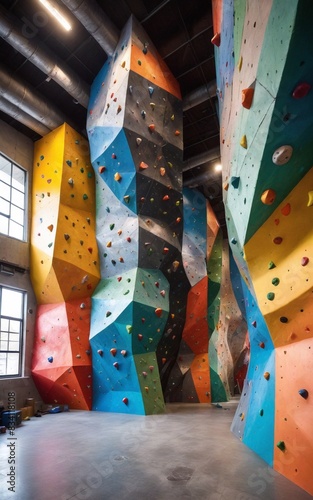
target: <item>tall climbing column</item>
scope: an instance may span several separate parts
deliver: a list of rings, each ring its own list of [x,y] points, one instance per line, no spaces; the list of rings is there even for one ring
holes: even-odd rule
[[[131,17],[124,29],[114,55],[106,63],[92,86],[87,125],[92,161],[96,176],[97,237],[101,264],[101,281],[93,295],[90,338],[93,364],[93,409],[97,410],[146,414],[162,412],[164,408],[161,377],[166,385],[169,369],[175,362],[185,320],[186,298],[190,286],[183,267],[181,253],[183,220],[182,201],[182,108],[179,87],[139,24]]]
[[[87,141],[68,125],[65,124],[35,143],[33,178],[31,247],[31,278],[38,305],[32,365],[32,374],[41,396],[46,403],[59,404],[67,404],[70,408],[83,409],[91,409],[92,396],[91,383],[91,356],[89,342],[90,318],[90,297],[99,281],[99,267],[97,245],[95,235],[95,216],[94,199],[95,195],[94,174],[89,157],[89,150]]]

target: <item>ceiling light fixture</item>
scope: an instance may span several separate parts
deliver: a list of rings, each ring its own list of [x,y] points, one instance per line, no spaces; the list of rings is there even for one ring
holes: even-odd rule
[[[222,166],[219,162],[218,164],[216,164],[214,168],[216,172],[218,172],[222,171]]]
[[[69,23],[57,9],[47,0],[39,0],[42,5],[48,10],[50,14],[54,16],[55,18],[62,26],[66,31],[70,31],[72,28],[70,24]]]

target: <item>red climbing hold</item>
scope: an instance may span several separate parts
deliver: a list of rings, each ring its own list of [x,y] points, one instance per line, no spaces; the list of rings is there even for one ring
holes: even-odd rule
[[[305,82],[301,83],[293,90],[292,97],[296,99],[300,99],[306,96],[309,92],[311,88],[311,85]]]
[[[247,109],[250,109],[251,107],[254,94],[254,88],[250,88],[252,87],[245,89],[242,90],[242,106]]]
[[[161,317],[162,316],[162,312],[163,312],[162,308],[156,308],[155,311],[155,313],[157,317]]]
[[[126,397],[125,396],[122,400],[122,401],[126,406],[128,403],[128,398]]]
[[[155,124],[150,124],[148,128],[151,133],[154,132],[155,128]]]
[[[273,240],[274,244],[278,244],[277,245],[281,244],[283,240],[282,237],[275,237]]]
[[[117,349],[115,348],[111,348],[110,351],[110,352],[115,358],[117,351]]]
[[[281,208],[281,212],[284,216],[288,216],[289,215],[291,211],[291,207],[290,203],[288,203],[283,207]]]
[[[106,169],[105,166],[99,166],[98,170],[101,175],[105,170]]]
[[[112,153],[112,159],[116,159],[117,157],[115,153]]]
[[[305,256],[303,257],[302,257],[301,261],[301,265],[304,266],[306,266],[309,262],[309,258]]]
[[[143,335],[142,334],[138,334],[138,340],[141,341],[143,337]]]
[[[221,40],[221,34],[219,33],[215,33],[213,37],[211,39],[211,43],[218,47],[220,46]]]
[[[163,201],[168,201],[170,199],[169,196],[170,195],[166,195],[163,197]]]

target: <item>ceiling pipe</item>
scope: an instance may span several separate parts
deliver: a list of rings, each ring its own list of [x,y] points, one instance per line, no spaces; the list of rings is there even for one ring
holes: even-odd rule
[[[50,129],[45,126],[44,124],[39,122],[34,118],[20,109],[12,103],[1,97],[0,98],[0,109],[5,113],[35,132],[39,135],[43,136],[50,132]]]
[[[65,115],[55,108],[52,103],[45,99],[40,93],[30,86],[25,84],[21,81],[14,78],[6,70],[3,66],[0,66],[0,96],[21,109],[23,111],[31,116],[51,130],[56,128],[66,121],[67,121]]]
[[[191,92],[183,98],[183,111],[186,111],[216,96],[217,89],[216,80],[210,82],[206,85],[200,87]]]
[[[106,15],[103,10],[95,0],[62,0],[63,4],[67,7],[82,24],[85,28],[94,38],[105,52],[110,56],[112,56],[119,41],[119,31],[109,18]]]
[[[195,156],[185,161],[183,167],[183,172],[189,171],[190,170],[194,168],[207,162],[213,162],[211,161],[220,159],[220,149],[221,148],[217,147],[208,151]]]
[[[0,35],[3,39],[41,70],[45,74],[63,88],[80,104],[87,109],[88,105],[90,88],[67,64],[60,59],[47,47],[35,37],[28,38],[23,35],[23,28],[22,24],[19,20],[8,13],[4,8],[0,6]]]

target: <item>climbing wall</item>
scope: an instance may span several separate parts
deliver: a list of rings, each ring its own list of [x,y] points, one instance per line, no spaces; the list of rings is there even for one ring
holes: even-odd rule
[[[221,145],[224,170],[223,176],[224,196],[230,244],[244,283],[251,325],[248,321],[251,349],[251,359],[240,411],[234,420],[235,432],[250,446],[277,470],[313,495],[313,480],[309,469],[313,459],[313,440],[310,432],[313,422],[310,392],[310,374],[313,366],[311,353],[313,324],[311,250],[313,246],[312,220],[313,200],[313,117],[311,111],[313,103],[313,64],[311,53],[313,34],[311,24],[313,5],[309,0],[289,2],[274,0],[260,4],[255,0],[229,1],[222,3],[213,1],[216,58],[221,120]],[[256,438],[260,424],[269,449],[265,450],[263,439]],[[270,402],[270,406],[264,407],[264,401]]]
[[[207,201],[201,193],[185,188],[183,192],[184,208],[184,227],[182,252],[183,256],[183,265],[190,284],[190,288],[187,299],[186,321],[183,330],[182,337],[176,361],[172,368],[164,397],[170,402],[179,401],[194,403],[206,403],[211,402],[210,373],[208,350],[208,342],[209,338],[208,329],[208,281],[206,264],[207,246]]]
[[[99,267],[97,245],[95,235],[95,219],[94,200],[95,196],[94,173],[90,162],[86,140],[70,127],[66,123],[35,143],[33,177],[31,245],[31,280],[38,303],[32,365],[32,375],[43,400],[51,404],[66,404],[75,409],[91,409],[91,355],[89,343],[90,315],[90,298],[99,281]]]
[[[101,265],[101,280],[92,297],[90,341],[92,349],[93,377],[93,409],[97,410],[145,414],[158,413],[164,410],[162,386],[166,386],[170,368],[175,362],[186,314],[186,297],[190,286],[182,262],[183,212],[182,180],[182,109],[180,92],[177,84],[139,24],[132,17],[125,26],[113,57],[108,60],[93,83],[88,113],[87,128],[90,144],[92,163],[96,177],[97,238]]]

